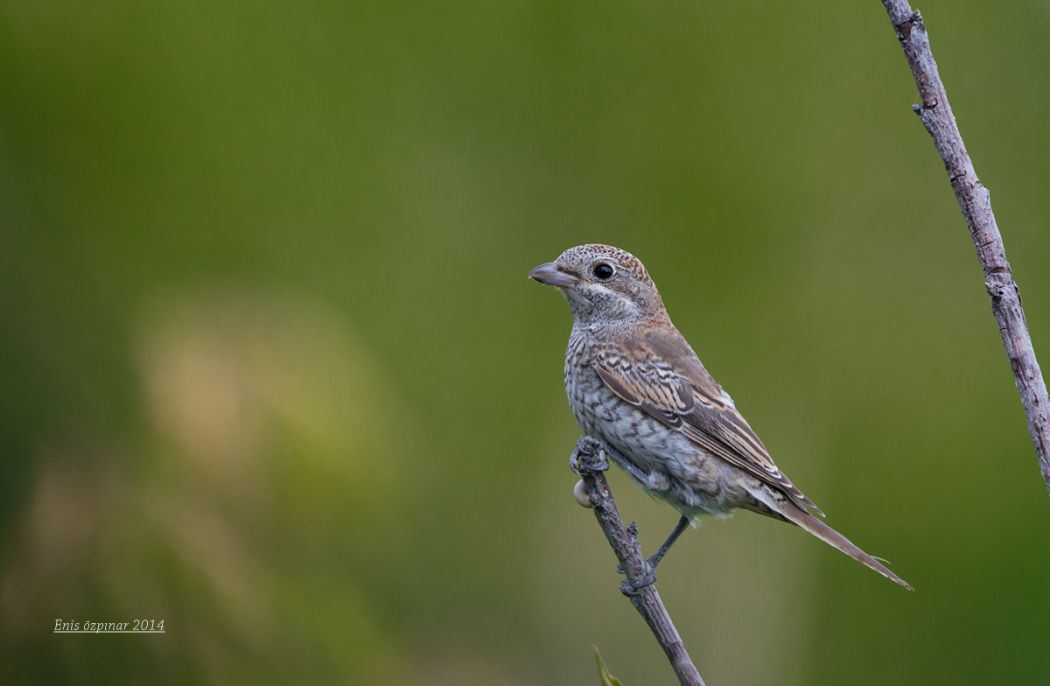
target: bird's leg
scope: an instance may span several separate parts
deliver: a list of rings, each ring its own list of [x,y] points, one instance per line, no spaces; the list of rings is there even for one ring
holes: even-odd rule
[[[667,538],[654,555],[647,559],[650,566],[654,570],[675,542],[688,526],[690,522],[690,517],[682,516]]]
[[[642,470],[629,460],[624,458],[614,451],[610,450],[607,454],[611,457],[613,461],[621,467],[633,480],[642,485],[647,485],[650,481],[650,474]]]
[[[660,547],[656,553],[647,559],[650,571],[654,571],[667,552],[688,526],[691,520],[687,516],[682,516],[672,531]],[[617,573],[623,574],[624,570],[622,564],[617,567]]]

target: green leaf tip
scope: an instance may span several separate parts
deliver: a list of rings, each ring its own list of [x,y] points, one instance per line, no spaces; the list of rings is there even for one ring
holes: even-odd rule
[[[593,646],[597,665],[601,682],[601,686],[623,686],[622,682],[610,673],[605,663],[597,646]]]

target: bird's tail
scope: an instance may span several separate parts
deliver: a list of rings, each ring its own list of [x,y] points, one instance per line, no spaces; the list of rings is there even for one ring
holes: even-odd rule
[[[813,515],[792,504],[778,508],[778,513],[788,520],[804,529],[808,532],[885,577],[909,590],[914,590],[912,586],[889,569],[877,559],[863,551],[844,536]]]

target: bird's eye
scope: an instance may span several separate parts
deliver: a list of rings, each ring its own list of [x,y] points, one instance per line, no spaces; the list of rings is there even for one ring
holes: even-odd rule
[[[612,278],[615,272],[614,268],[610,264],[603,262],[599,262],[593,266],[592,271],[593,275],[598,279],[604,281]]]

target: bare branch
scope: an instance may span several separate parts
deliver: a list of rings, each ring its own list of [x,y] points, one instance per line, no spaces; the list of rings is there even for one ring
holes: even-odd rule
[[[1012,276],[1001,235],[991,207],[989,192],[978,179],[957,125],[929,43],[927,32],[920,13],[912,9],[906,0],[883,0],[917,85],[921,104],[913,106],[944,162],[949,179],[971,234],[984,274],[986,287],[1027,418],[1029,431],[1034,444],[1043,478],[1050,490],[1050,404],[1045,383],[1038,365],[1022,307],[1018,287]]]
[[[682,686],[706,686],[693,663],[654,585],[655,576],[642,554],[635,523],[625,527],[620,516],[604,473],[609,467],[602,444],[591,437],[581,437],[570,460],[570,465],[582,478],[585,489],[598,522],[626,575],[626,579],[621,585],[621,590],[646,621],[668,658]]]

